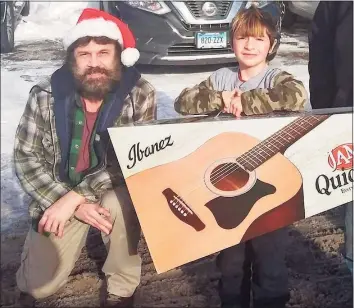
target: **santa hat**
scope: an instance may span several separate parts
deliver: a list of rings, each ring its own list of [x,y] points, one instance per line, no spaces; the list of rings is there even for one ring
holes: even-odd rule
[[[78,39],[86,36],[97,37],[103,36],[118,41],[118,42],[122,48],[121,61],[127,67],[134,65],[138,60],[140,55],[139,51],[135,47],[135,39],[133,34],[130,30],[127,25],[117,18],[103,11],[91,8],[85,8],[83,11],[78,20],[76,25],[72,28],[63,40],[64,48],[66,49]]]

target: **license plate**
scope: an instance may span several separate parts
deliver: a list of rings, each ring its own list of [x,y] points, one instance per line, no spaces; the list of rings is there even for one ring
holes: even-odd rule
[[[215,48],[226,48],[227,46],[227,32],[220,32],[212,33],[208,32],[205,32],[201,33],[197,33],[196,36],[196,45],[198,49]]]

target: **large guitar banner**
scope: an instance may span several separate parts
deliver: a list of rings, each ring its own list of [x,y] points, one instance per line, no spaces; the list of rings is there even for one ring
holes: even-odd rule
[[[333,114],[321,113],[290,114],[282,116],[244,118],[238,119],[227,117],[213,119],[197,117],[168,121],[156,121],[152,124],[110,128],[109,133],[150,252],[158,274],[219,251],[239,243],[349,202],[353,200],[353,148],[352,109],[346,112]]]

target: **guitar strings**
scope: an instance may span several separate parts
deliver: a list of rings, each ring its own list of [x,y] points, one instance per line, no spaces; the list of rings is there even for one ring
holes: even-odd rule
[[[212,184],[214,185],[216,184],[234,172],[240,169],[239,165],[235,165],[237,167],[229,169],[236,163],[228,163],[226,167],[222,168],[216,172],[216,176],[210,178]],[[256,147],[258,146],[265,145],[269,144],[273,146],[276,145],[271,142],[272,141],[277,141],[278,140],[274,140],[275,137],[280,137],[280,134],[294,124],[295,121],[300,120],[298,119],[289,124],[280,131],[279,131],[271,136],[265,140],[259,143]],[[246,162],[247,163],[243,157],[245,156],[252,155],[257,159],[257,154],[255,147],[254,148],[240,156],[236,161],[237,163],[237,160],[242,160]],[[310,128],[316,124],[318,123],[311,123],[311,121],[307,122],[307,120],[305,119],[301,119],[305,121],[306,122],[299,123],[304,126],[307,128],[305,129]],[[252,162],[256,162],[256,167],[251,164],[252,168],[257,168],[259,163],[263,163],[261,159],[259,162],[254,161]],[[295,130],[297,129],[293,129],[294,131],[300,135],[302,134]],[[278,141],[278,143],[280,143],[282,148],[285,145]],[[222,173],[225,171],[230,171],[226,174]],[[293,137],[293,136],[290,137],[296,139],[298,136]],[[239,162],[241,166],[242,166],[242,162]],[[306,124],[310,127],[306,127],[305,123]],[[274,153],[272,154],[276,154],[276,152],[271,151]],[[255,151],[255,154],[251,153]],[[214,180],[217,179],[216,183]],[[221,178],[219,177],[221,174]],[[315,120],[317,120],[316,117]],[[287,141],[289,140],[284,140]],[[270,158],[269,156],[268,159]]]
[[[234,163],[228,163],[226,167],[222,168],[216,172],[216,176],[214,178],[210,176],[210,180],[213,185],[217,184],[219,182],[234,172],[240,169],[239,165],[235,165],[237,166],[233,169],[232,167],[230,170],[230,165],[231,167],[236,164]],[[274,145],[271,141],[275,141],[281,144],[282,148],[285,145],[280,142],[273,139],[276,137],[280,137],[280,134],[292,125],[295,124],[294,122],[301,119],[297,119],[289,124],[280,131],[279,131],[268,138],[259,143],[257,146],[269,144]],[[318,121],[314,123],[308,122],[304,117],[300,120],[304,120],[306,122],[299,123],[304,126],[307,128],[305,129],[310,128],[322,120],[313,116],[311,117]],[[257,152],[254,153],[256,154],[251,153],[257,150],[254,148],[249,151],[241,155],[238,159],[238,160],[242,160],[245,161],[244,157],[242,156],[253,155],[257,160]],[[300,135],[302,134],[295,129],[291,129],[293,130]],[[231,171],[226,174],[223,174],[224,171]],[[257,164],[260,164],[255,161],[252,162],[256,162],[256,167],[257,169]],[[212,182],[217,178],[218,178],[216,182]],[[254,168],[255,167],[251,163],[252,168]],[[262,163],[262,159],[258,162]],[[295,139],[298,137],[300,136],[295,136]],[[291,138],[294,138],[292,135]],[[242,163],[239,164],[242,166]],[[221,175],[221,178],[218,177]],[[306,127],[307,123],[308,127]],[[273,152],[273,154],[277,154],[275,153]],[[287,141],[289,140],[284,140]],[[269,156],[268,159],[270,158]],[[236,161],[237,162],[237,158]]]
[[[318,115],[316,116],[304,116],[297,119],[293,121],[287,125],[279,131],[275,133],[268,138],[260,142],[257,146],[270,144],[274,146],[276,144],[271,142],[271,140],[279,143],[284,146],[282,143],[274,139],[274,138],[279,136],[284,131],[289,128],[297,122],[302,121],[304,122],[298,123],[306,128],[310,128],[319,123],[320,123],[330,116],[328,115]],[[221,181],[230,175],[234,172],[241,169],[247,172],[246,168],[241,168],[242,164],[238,165],[238,164],[234,167],[235,163],[226,163],[224,167],[219,170],[215,173],[214,178],[210,178],[211,183],[214,185]],[[257,153],[255,147],[243,154],[237,158],[235,162],[237,163],[237,160],[242,160],[247,163],[245,159],[247,155],[253,155],[256,157]],[[186,196],[203,186],[203,184],[199,184],[185,194],[182,194]],[[295,129],[291,129],[294,131],[299,134],[299,132]],[[311,120],[316,121],[312,123]],[[304,126],[307,124],[309,127]],[[252,164],[250,165],[254,168]],[[216,182],[212,181],[216,180]]]

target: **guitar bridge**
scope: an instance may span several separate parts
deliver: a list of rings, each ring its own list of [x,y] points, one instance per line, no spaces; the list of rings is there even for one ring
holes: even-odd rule
[[[172,189],[168,188],[162,192],[166,199],[168,203],[168,205],[172,212],[178,219],[194,228],[196,231],[200,231],[204,229],[205,225],[193,211],[180,196],[177,195]]]

